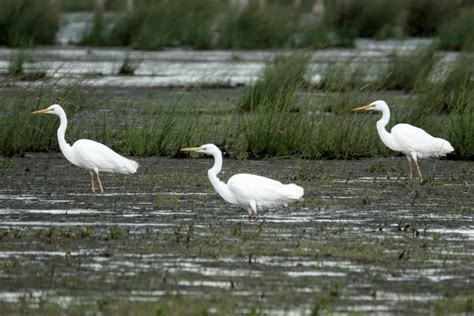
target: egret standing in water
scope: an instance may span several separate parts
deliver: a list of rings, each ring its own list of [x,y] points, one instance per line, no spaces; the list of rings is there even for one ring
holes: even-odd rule
[[[411,160],[415,160],[420,182],[424,180],[423,179],[418,163],[418,159],[433,157],[441,157],[455,150],[448,141],[441,138],[433,137],[422,129],[408,124],[398,124],[393,127],[390,134],[385,128],[390,119],[390,111],[386,101],[378,100],[366,105],[354,109],[354,111],[377,111],[382,112],[382,118],[376,123],[377,127],[378,133],[383,143],[389,148],[395,151],[401,152],[406,155],[409,165],[409,173],[408,178],[412,180],[412,164]]]
[[[193,152],[204,153],[213,156],[215,160],[214,166],[208,170],[208,176],[212,185],[219,195],[226,201],[232,204],[241,205],[247,209],[249,216],[257,216],[257,210],[264,207],[287,206],[289,202],[293,202],[301,199],[304,193],[304,189],[294,184],[282,184],[281,182],[261,176],[250,174],[237,174],[231,177],[227,183],[221,181],[217,176],[220,172],[222,168],[222,154],[218,147],[213,144],[207,144],[199,147],[187,148],[182,148],[181,151],[186,152]]]
[[[89,170],[91,177],[91,188],[94,193],[95,189],[94,173],[96,175],[99,186],[100,192],[104,192],[100,177],[98,172],[105,172],[125,174],[132,174],[137,171],[138,165],[136,162],[121,156],[106,146],[93,140],[85,139],[77,140],[72,146],[67,143],[65,139],[65,133],[67,126],[67,118],[62,106],[55,104],[44,109],[33,112],[33,114],[53,114],[59,116],[60,121],[60,125],[57,131],[58,142],[61,150],[66,159],[74,165]]]

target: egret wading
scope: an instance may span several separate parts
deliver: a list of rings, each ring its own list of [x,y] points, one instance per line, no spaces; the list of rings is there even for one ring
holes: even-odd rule
[[[237,174],[231,177],[226,184],[217,177],[222,168],[222,154],[218,147],[213,144],[207,144],[199,147],[187,148],[182,148],[181,151],[202,153],[213,156],[215,161],[214,166],[208,170],[208,176],[212,185],[219,195],[226,201],[232,204],[240,205],[246,208],[250,217],[257,217],[257,210],[266,207],[286,206],[290,203],[301,199],[304,193],[304,189],[298,185],[292,184],[282,184],[281,182],[261,176],[250,174]]]
[[[58,142],[61,150],[66,159],[74,165],[89,170],[91,177],[91,186],[92,192],[96,192],[94,174],[97,178],[97,181],[99,186],[100,192],[104,192],[100,177],[99,172],[105,172],[125,174],[132,174],[136,172],[139,164],[134,161],[121,156],[106,146],[93,140],[85,139],[77,140],[72,146],[67,143],[65,139],[65,134],[67,126],[67,119],[66,114],[60,105],[54,104],[45,109],[34,111],[33,114],[50,114],[57,115],[60,120],[60,125],[57,131]]]
[[[420,183],[424,180],[418,163],[418,159],[433,157],[441,157],[455,150],[448,141],[441,138],[433,137],[422,129],[408,124],[398,124],[393,126],[390,134],[385,128],[390,119],[390,111],[386,101],[378,100],[366,105],[354,109],[354,111],[375,111],[382,112],[382,118],[376,123],[378,133],[383,143],[389,148],[395,151],[401,152],[406,155],[409,165],[409,173],[408,178],[412,180],[412,160],[415,162],[419,177]]]

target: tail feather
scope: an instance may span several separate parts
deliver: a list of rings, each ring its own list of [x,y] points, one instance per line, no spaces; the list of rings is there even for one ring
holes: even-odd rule
[[[138,163],[132,160],[128,159],[124,157],[121,157],[119,168],[120,171],[119,172],[123,174],[132,174],[136,173],[137,169],[138,169],[139,165]]]
[[[298,200],[302,197],[304,193],[304,189],[301,187],[295,184],[289,184],[286,186],[288,190],[286,193],[286,196],[291,199]]]
[[[436,153],[438,157],[439,156],[444,156],[449,153],[454,151],[454,149],[450,143],[450,142],[441,138],[436,138],[436,139],[438,143],[438,148],[439,148]]]

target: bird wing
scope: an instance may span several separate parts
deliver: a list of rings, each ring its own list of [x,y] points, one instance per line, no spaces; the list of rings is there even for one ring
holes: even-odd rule
[[[453,149],[450,143],[443,139],[433,137],[422,129],[408,124],[397,124],[392,128],[391,133],[397,142],[403,149],[403,153],[411,153],[415,152],[419,158],[434,156],[442,156],[452,151]]]
[[[135,173],[138,167],[137,163],[118,154],[108,147],[96,141],[85,139],[77,140],[73,145],[73,149],[76,154],[77,161],[82,168],[91,169],[97,168],[101,171],[107,172],[127,174]]]
[[[285,205],[291,201],[300,199],[305,191],[300,187],[294,184],[283,184],[278,181],[264,177],[250,174],[238,174],[231,177],[228,182],[229,189],[235,196],[240,203],[248,205],[250,201],[254,200],[258,207],[267,206]]]

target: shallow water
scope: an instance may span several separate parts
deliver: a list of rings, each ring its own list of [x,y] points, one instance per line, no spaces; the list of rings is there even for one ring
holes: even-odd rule
[[[305,200],[286,208],[261,211],[259,221],[249,221],[245,210],[226,204],[213,190],[206,177],[206,170],[213,163],[208,159],[186,159],[138,158],[141,167],[137,176],[104,175],[106,194],[90,194],[88,174],[72,166],[64,159],[54,159],[56,166],[47,168],[53,159],[50,154],[31,154],[24,158],[9,158],[1,171],[3,180],[0,184],[0,313],[16,310],[20,305],[32,311],[43,312],[45,304],[62,311],[80,307],[84,312],[97,310],[99,301],[107,300],[112,310],[124,302],[146,304],[174,301],[179,296],[191,301],[196,300],[210,313],[228,313],[230,301],[232,313],[245,313],[256,307],[263,313],[302,315],[310,313],[321,300],[328,303],[320,308],[338,314],[357,312],[382,314],[436,311],[437,302],[462,298],[472,290],[474,253],[474,200],[472,194],[473,162],[438,161],[435,180],[422,184],[399,177],[406,167],[404,158],[339,161],[309,161],[285,160],[246,162],[228,160],[224,162],[225,179],[237,169],[272,177],[285,182],[294,182],[305,187]],[[394,172],[375,173],[370,171],[374,163]],[[429,170],[430,161],[424,161],[422,166]],[[348,172],[353,172],[352,180],[346,182]],[[307,179],[308,169],[314,177]]]
[[[25,73],[45,72],[47,76],[45,80],[31,81],[16,81],[12,78],[4,77],[6,84],[33,87],[43,85],[45,81],[52,82],[59,87],[80,83],[84,86],[99,87],[167,87],[208,86],[233,87],[251,84],[259,78],[266,64],[278,55],[290,55],[295,52],[287,50],[221,50],[205,51],[181,49],[169,49],[161,51],[131,51],[126,48],[103,48],[81,47],[66,45],[77,43],[93,18],[90,13],[73,13],[63,15],[60,31],[57,36],[57,47],[42,47],[21,51],[25,57],[24,68]],[[316,85],[330,69],[331,65],[338,63],[353,70],[365,68],[367,79],[373,78],[387,67],[389,57],[393,52],[404,53],[430,45],[433,39],[420,39],[374,41],[369,39],[358,39],[354,49],[346,49],[334,48],[310,52],[311,58],[306,75],[308,81]],[[444,70],[457,59],[458,53],[443,53],[438,54],[439,60],[433,71],[433,79],[442,77]],[[10,61],[18,55],[20,51],[15,49],[0,48],[0,74],[7,73]],[[126,59],[135,70],[132,76],[120,75],[119,71]]]

